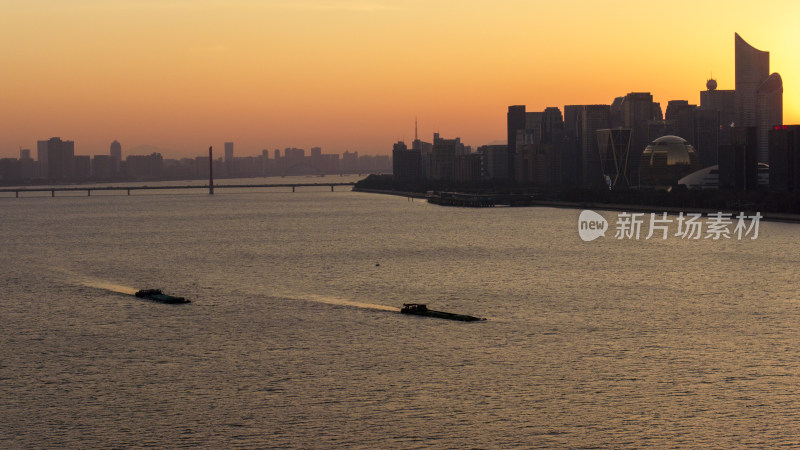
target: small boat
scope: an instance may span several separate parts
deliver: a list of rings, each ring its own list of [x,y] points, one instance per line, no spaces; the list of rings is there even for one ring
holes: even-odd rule
[[[158,302],[170,304],[177,304],[190,303],[190,300],[188,300],[183,297],[178,297],[172,296],[165,294],[159,289],[143,289],[145,290],[140,290],[135,293],[136,297],[147,299]]]
[[[481,321],[487,319],[467,315],[431,310],[424,304],[410,303],[412,304],[404,304],[400,312],[404,314],[408,314],[415,315],[433,317],[452,320],[465,321]]]

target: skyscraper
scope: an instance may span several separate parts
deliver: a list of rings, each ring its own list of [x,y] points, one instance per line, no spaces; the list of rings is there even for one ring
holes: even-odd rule
[[[39,165],[39,172],[41,177],[47,177],[49,168],[48,167],[48,140],[38,140],[37,143],[37,161]]]
[[[759,162],[769,163],[769,134],[771,129],[775,126],[783,124],[783,88],[781,76],[777,73],[773,73],[762,82],[756,93],[756,124],[758,136],[758,146]]]
[[[581,125],[583,105],[564,105],[564,134],[561,140],[560,146],[562,154],[562,159],[561,163],[562,171],[562,185],[581,185],[583,179],[581,174],[582,170],[581,141],[582,123]]]
[[[665,116],[665,125],[666,127],[665,134],[680,136],[696,147],[697,143],[695,134],[694,121],[694,112],[698,106],[689,104],[687,100],[670,100],[668,104]]]
[[[422,177],[422,172],[421,153],[419,149],[413,149],[409,150],[403,141],[399,141],[393,145],[393,179],[402,182],[408,182],[419,181]]]
[[[720,122],[720,112],[714,109],[700,107],[692,111],[693,123],[694,130],[693,135],[693,143],[698,154],[701,167],[708,167],[718,164],[718,155],[721,135],[724,129],[728,136],[727,146],[730,142],[730,126],[721,127]]]
[[[229,176],[234,176],[234,142],[224,142],[224,162],[226,174]]]
[[[560,136],[559,131],[564,129],[564,122],[560,109],[556,107],[548,107],[543,111],[542,122],[542,139],[544,143],[552,143]]]
[[[581,145],[582,179],[582,185],[591,187],[603,185],[604,181],[597,144],[597,140],[596,131],[600,129],[608,129],[611,122],[611,112],[610,105],[584,105],[581,117],[581,124],[582,128],[581,133],[582,141]]]
[[[517,149],[518,151],[521,144],[538,144],[542,142],[543,122],[543,112],[526,112],[526,121],[524,130],[518,130],[516,142]]]
[[[769,75],[769,52],[759,50],[750,45],[735,32],[735,126],[740,127],[756,127],[757,141],[757,155],[759,162],[769,163],[768,132],[773,125],[782,125],[782,96],[783,90],[781,77],[776,73]]]
[[[122,159],[121,156],[121,144],[116,140],[111,143],[110,148],[110,155],[112,160],[113,168],[113,174],[118,174],[120,171],[120,164]]]
[[[769,132],[770,163],[769,172],[769,186],[771,191],[800,191],[800,125],[779,125],[774,127]]]
[[[632,173],[638,173],[638,168],[641,154],[650,142],[650,121],[654,120],[661,121],[661,108],[654,103],[652,95],[648,92],[633,92],[626,95],[622,103],[622,111],[623,127],[631,129],[631,146],[630,153],[631,169]],[[595,137],[593,133],[592,137],[593,141]]]
[[[434,180],[449,181],[454,181],[454,173],[456,156],[462,153],[465,146],[461,143],[460,138],[450,139],[444,139],[440,138],[438,133],[434,133],[433,151],[431,155],[432,161],[431,173],[430,178]]]
[[[759,50],[753,47],[735,33],[735,123],[737,127],[756,126],[756,112],[755,99],[757,90],[761,84],[769,75],[769,52]]]
[[[731,144],[731,128],[734,124],[736,119],[736,105],[735,90],[717,90],[718,84],[714,78],[709,78],[706,84],[707,90],[700,92],[700,108],[696,113],[695,130],[697,142],[695,144],[698,151],[702,167],[706,167],[718,164],[719,146],[726,146]]]
[[[509,168],[508,173],[510,178],[513,178],[515,173],[515,167],[516,139],[518,130],[524,130],[526,126],[526,109],[525,105],[514,105],[508,107],[507,120],[507,129],[508,161]]]
[[[477,152],[482,155],[482,177],[487,180],[504,181],[508,180],[508,166],[507,159],[508,157],[507,146],[501,145],[486,145],[478,148]]]
[[[225,163],[231,163],[233,159],[234,155],[233,153],[234,151],[234,143],[232,142],[225,142],[224,145],[224,159]]]
[[[726,145],[730,143],[730,128],[735,123],[736,117],[735,113],[736,109],[735,105],[736,101],[735,94],[735,90],[721,90],[717,89],[718,85],[716,79],[710,78],[706,84],[707,90],[700,92],[700,108],[715,110],[719,112],[719,122],[721,127],[719,140],[721,145]]]
[[[720,146],[718,158],[719,162],[719,187],[724,189],[743,190],[756,190],[758,185],[758,176],[757,131],[755,126],[747,127],[736,127],[731,128],[731,145]]]
[[[47,150],[48,170],[47,174],[49,179],[54,180],[63,180],[72,178],[74,175],[74,141],[63,141],[57,137],[53,137],[47,141]]]

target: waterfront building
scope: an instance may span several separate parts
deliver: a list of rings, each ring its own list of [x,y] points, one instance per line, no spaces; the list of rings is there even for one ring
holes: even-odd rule
[[[301,161],[305,156],[305,150],[298,148],[284,148],[284,158],[293,161]]]
[[[161,177],[163,165],[163,159],[161,154],[155,152],[149,155],[131,155],[126,158],[126,168],[128,177],[135,179],[156,179]],[[216,164],[213,170],[217,171]],[[206,157],[206,162],[209,160]]]
[[[38,165],[37,161],[33,160],[30,155],[30,149],[20,149],[19,168],[19,176],[21,180],[30,180],[38,177]]]
[[[73,178],[77,180],[88,179],[91,175],[91,157],[88,155],[75,155],[74,158],[74,167]]]
[[[581,165],[582,185],[590,187],[595,187],[604,185],[605,181],[602,175],[602,171],[600,163],[599,151],[597,145],[596,131],[600,129],[610,129],[611,115],[610,105],[584,105],[582,110],[581,119]]]
[[[757,126],[756,113],[756,94],[760,85],[769,75],[769,52],[759,50],[749,44],[735,32],[735,125],[741,127]]]
[[[720,112],[716,110],[701,107],[693,110],[692,114],[694,145],[699,157],[701,167],[707,167],[718,164],[718,154],[720,143],[721,130],[720,117]],[[729,142],[730,131],[730,127],[725,127]]]
[[[74,174],[74,141],[63,141],[58,137],[54,137],[46,141],[47,155],[47,177],[51,180],[67,180],[72,178]]]
[[[542,142],[550,144],[555,142],[561,137],[560,132],[564,131],[564,122],[561,110],[557,107],[546,107],[542,114]]]
[[[622,107],[625,97],[615,97],[610,107],[611,113],[611,119],[610,128],[619,128],[624,127],[623,112]]]
[[[650,143],[641,154],[639,167],[640,175],[640,185],[645,186],[651,186],[662,187],[671,186],[687,175],[700,169],[698,156],[693,146],[681,137],[670,135],[659,138]]]
[[[564,105],[564,134],[561,139],[560,147],[562,151],[562,185],[566,185],[570,186],[581,185],[583,180],[582,171],[582,158],[581,145],[582,119],[583,105]]]
[[[345,151],[342,156],[340,168],[342,172],[347,173],[357,173],[359,168],[358,167],[358,152]]]
[[[459,138],[451,139],[446,139],[440,138],[438,133],[434,134],[433,150],[431,154],[431,179],[445,181],[454,181],[455,160],[457,155],[463,154],[464,147]]]
[[[776,126],[783,124],[783,86],[781,76],[777,73],[773,73],[762,82],[756,93],[756,119],[759,159],[760,162],[769,163],[769,141],[770,131]]]
[[[720,125],[719,140],[719,145],[726,145],[730,144],[730,129],[734,124],[736,119],[735,110],[736,99],[735,98],[735,90],[719,90],[717,81],[713,78],[709,78],[706,84],[707,89],[700,92],[700,108],[717,111],[719,116],[718,120]]]
[[[685,186],[690,189],[715,189],[719,188],[719,165],[707,166],[680,179],[677,183]],[[760,162],[757,169],[757,183],[760,188],[768,188],[770,184],[770,167]]]
[[[663,120],[650,120],[647,125],[648,129],[647,128],[648,138],[648,142],[652,142],[654,140],[658,138],[666,135],[671,133],[667,133],[667,123]]]
[[[769,178],[769,187],[770,191],[789,192],[800,192],[800,125],[776,125],[769,131],[769,149],[770,153]]]
[[[515,160],[517,133],[520,130],[524,130],[526,126],[526,109],[525,105],[514,105],[508,107],[507,120],[507,150],[508,156],[507,160],[508,164],[508,173],[510,177],[514,177],[515,171],[514,166]]]
[[[478,153],[465,154],[457,155],[455,159],[454,170],[454,181],[461,183],[472,184],[479,183],[482,179],[481,155]]]
[[[691,144],[696,146],[694,123],[694,112],[697,108],[697,105],[689,104],[687,100],[672,100],[668,102],[667,110],[664,118],[665,128],[665,135],[675,135],[683,137]]]
[[[36,177],[38,173],[37,168],[37,162],[31,158],[31,150],[29,149],[20,148],[19,152],[20,154],[19,159],[18,170],[19,180],[28,180],[32,179]]]
[[[7,184],[17,182],[21,180],[20,175],[20,161],[15,158],[0,158],[0,182]]]
[[[478,147],[477,151],[481,156],[481,171],[482,179],[493,181],[504,181],[508,180],[508,166],[507,157],[508,159],[507,145],[486,145]]]
[[[601,129],[596,131],[601,170],[603,176],[609,188],[614,188],[619,187],[624,188],[632,186],[632,180],[630,172],[630,156],[631,130],[623,128],[615,128],[613,129]]]
[[[518,144],[518,150],[515,156],[515,180],[519,183],[528,185],[547,186],[555,186],[561,184],[561,161],[559,149],[554,144],[548,143],[528,143],[524,144]]]
[[[720,146],[719,153],[719,184],[720,188],[736,190],[755,190],[758,185],[758,169],[759,165],[758,158],[757,133],[755,126],[747,127],[737,127],[731,128],[731,144]]]
[[[517,130],[516,145],[516,152],[519,152],[520,146],[528,144],[538,144],[543,142],[543,122],[544,112],[526,112],[525,117],[525,127],[521,130]]]
[[[651,142],[650,137],[650,122],[654,120],[657,121],[663,121],[660,105],[654,103],[652,95],[648,92],[633,92],[626,95],[622,103],[622,111],[623,127],[631,130],[631,169],[633,173],[637,173],[640,157],[646,146]],[[594,132],[590,138],[594,141]]]
[[[224,142],[224,155],[225,175],[231,176],[235,174],[234,161],[234,142]]]
[[[91,176],[97,179],[103,179],[101,180],[112,179],[115,175],[115,162],[111,155],[96,155],[92,158],[91,167]]]
[[[113,164],[113,171],[114,175],[119,174],[121,165],[122,157],[122,153],[121,144],[115,139],[110,145],[110,150],[109,154],[112,160]]]
[[[39,165],[39,173],[40,177],[45,178],[48,176],[48,162],[47,158],[48,146],[48,140],[38,140],[37,143],[37,161]]]
[[[735,127],[756,127],[757,145],[757,157],[760,162],[769,163],[769,149],[768,140],[770,128],[776,125],[782,125],[782,99],[783,91],[782,80],[777,73],[769,75],[769,52],[756,49],[735,33]]]
[[[232,142],[225,142],[224,145],[224,160],[226,164],[228,164],[232,162],[234,158],[234,143]]]
[[[402,140],[393,145],[392,160],[392,165],[393,179],[402,182],[412,182],[422,180],[422,167],[421,154],[420,150],[410,149],[410,151]]]

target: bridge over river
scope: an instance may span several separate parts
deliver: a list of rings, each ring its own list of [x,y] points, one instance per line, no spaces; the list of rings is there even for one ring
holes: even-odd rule
[[[332,182],[330,183],[294,183],[272,184],[221,184],[189,185],[121,186],[72,186],[50,187],[22,187],[0,188],[0,193],[14,193],[16,198],[19,198],[21,193],[50,192],[52,197],[55,197],[56,192],[86,192],[87,196],[91,196],[93,191],[126,191],[129,196],[132,191],[151,190],[174,190],[193,189],[208,190],[209,194],[213,194],[215,190],[222,189],[241,189],[264,188],[291,188],[292,192],[296,192],[296,189],[302,187],[329,187],[332,193],[336,186],[354,186],[356,182]]]

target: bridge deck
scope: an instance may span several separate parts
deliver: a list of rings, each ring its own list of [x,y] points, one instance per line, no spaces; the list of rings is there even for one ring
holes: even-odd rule
[[[135,186],[72,186],[50,187],[30,187],[0,188],[0,192],[14,193],[18,198],[20,193],[33,192],[50,192],[51,196],[55,196],[55,192],[63,192],[86,191],[89,197],[92,191],[127,191],[129,196],[131,191],[142,190],[164,190],[187,189],[207,189],[211,188],[207,185],[167,185],[149,186],[145,185]],[[262,188],[292,188],[293,193],[297,187],[329,187],[333,192],[335,186],[354,186],[356,182],[334,182],[330,183],[298,183],[276,184],[214,184],[213,189]]]

